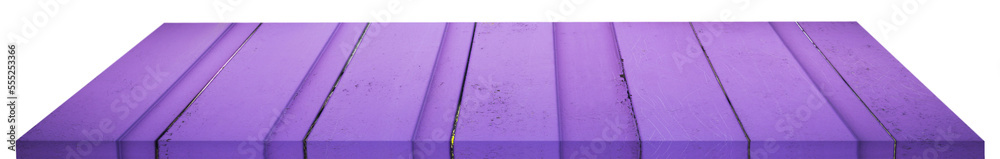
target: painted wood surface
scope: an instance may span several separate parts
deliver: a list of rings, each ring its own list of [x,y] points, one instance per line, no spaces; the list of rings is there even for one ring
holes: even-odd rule
[[[626,74],[633,105],[635,109],[643,146],[643,157],[658,158],[678,157],[683,158],[737,158],[747,155],[747,140],[730,106],[705,57],[689,23],[616,23],[615,28]]]
[[[181,158],[200,157],[223,158],[261,158],[263,154],[263,141],[275,121],[294,95],[327,41],[338,24],[263,24],[254,35],[206,88],[174,122],[158,140],[157,151],[160,158]]]
[[[195,63],[188,70],[176,83],[169,91],[162,95],[161,99],[150,107],[145,114],[134,123],[132,125],[127,132],[120,137],[118,148],[122,158],[155,158],[156,151],[156,146],[155,141],[172,122],[175,117],[200,93],[231,58],[235,56],[237,51],[248,39],[261,23],[242,23],[231,26],[227,32]]]
[[[826,99],[815,86],[769,24],[762,22],[751,23],[693,23],[694,30],[732,106],[740,117],[747,134],[750,138],[750,158],[805,158],[819,156],[835,158],[848,158],[856,156],[857,146],[856,140]]]
[[[639,138],[633,113],[628,95],[628,89],[618,53],[613,23],[553,23],[556,75],[560,138],[560,150],[563,157],[574,158],[639,158]]]
[[[290,103],[285,109],[282,115],[274,124],[265,140],[264,153],[267,158],[300,158],[304,157],[302,142],[320,110],[341,74],[344,65],[350,57],[360,37],[365,30],[367,23],[341,23],[317,60]]]
[[[846,84],[837,71],[830,64],[795,22],[775,22],[771,24],[791,53],[807,73],[816,86],[830,103],[846,125],[858,140],[858,157],[865,158],[893,158],[894,141],[891,135],[884,129],[880,123],[872,113],[867,105],[858,98],[850,87]]]
[[[360,45],[325,107],[307,138],[306,152],[307,158],[406,158],[411,157],[413,131],[417,122],[438,53],[441,40],[444,35],[445,23],[373,23],[365,33]]]
[[[37,125],[27,132],[18,141],[18,158],[116,158],[117,154],[116,139],[120,136],[151,106],[191,67],[231,25],[227,24],[184,24],[168,23],[162,25],[89,83]]]
[[[310,23],[164,24],[93,80],[19,140],[18,158],[447,158],[853,158],[928,157],[955,158],[984,158],[984,141],[941,102],[856,22],[748,22],[510,23],[498,23]]]
[[[552,23],[479,23],[475,31],[461,106],[459,110],[457,127],[454,133],[454,154],[456,158],[559,158],[559,136],[553,40]]]
[[[414,134],[413,158],[448,158],[451,154],[450,150],[451,142],[451,131],[453,127],[463,83],[470,50],[475,23],[449,23],[441,44],[441,49],[439,53],[432,77],[421,112],[419,121]]]
[[[800,24],[809,36],[857,94],[872,110],[894,136],[897,141],[897,158],[939,157],[944,158],[984,158],[984,141],[956,115],[939,99],[856,22],[806,22]]]

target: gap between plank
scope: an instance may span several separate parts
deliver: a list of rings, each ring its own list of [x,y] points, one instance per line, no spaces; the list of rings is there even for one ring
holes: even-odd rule
[[[154,142],[155,146],[155,159],[159,159],[160,146],[159,142],[162,138],[170,129],[175,123],[183,114],[198,98],[203,92],[214,80],[228,64],[238,53],[243,47],[251,38],[256,32],[263,23],[259,23],[256,27],[251,33],[241,44],[237,49],[223,65],[219,69],[212,77],[192,99],[182,110],[171,122],[165,129],[157,138]]]
[[[335,37],[340,31],[342,29],[343,23],[338,23],[333,33],[329,36],[327,41],[322,48],[314,61],[296,89],[296,92],[292,96],[287,102],[285,107],[282,110],[274,122],[266,135],[265,134],[263,145],[265,146],[262,150],[264,158],[267,158],[268,152],[267,146],[270,142],[271,136],[276,128],[283,118],[295,99],[299,94],[299,92],[307,82],[308,78],[313,72],[316,66],[320,61],[325,54],[329,45],[333,42]]]
[[[459,116],[460,110],[462,103],[465,85],[467,78],[468,71],[474,44],[475,34],[476,36],[476,30],[478,23],[474,23],[471,39],[470,41],[468,54],[465,68],[465,72],[463,76],[462,85],[461,90],[459,94],[458,104],[456,108],[455,116],[455,120],[454,120],[450,138],[450,142],[449,151],[451,159],[455,159],[455,152],[454,145],[455,147],[454,139],[455,141],[456,132],[459,120]]]
[[[359,37],[357,42],[348,58],[345,63],[334,84],[323,103],[308,130],[302,141],[303,147],[303,157],[308,159],[307,148],[307,140],[317,122],[319,117],[320,117],[328,103],[341,79],[353,58],[359,47],[368,30],[372,23],[367,23],[362,33]]]
[[[612,33],[614,37],[613,39],[619,60],[620,67],[621,67],[623,83],[625,83],[626,90],[627,96],[629,103],[629,108],[635,125],[636,131],[636,135],[639,142],[639,151],[638,151],[640,159],[643,157],[642,138],[639,130],[640,130],[637,118],[636,119],[636,114],[631,96],[630,89],[628,85],[625,67],[624,66],[624,59],[622,58],[617,36],[617,32],[614,22],[611,23],[612,29]]]
[[[828,63],[834,70],[842,80],[848,87],[857,98],[865,107],[869,112],[876,120],[893,141],[893,159],[897,158],[896,157],[897,141],[894,136],[874,113],[864,100],[861,98],[849,83],[843,76],[837,68],[836,68],[825,54],[812,39],[803,27],[798,23],[800,22],[795,22],[795,23],[810,42],[824,58]]]
[[[749,159],[751,156],[751,140],[745,129],[743,124],[740,119],[723,85],[710,59],[699,37],[697,32],[694,27],[692,22],[689,23],[697,41],[698,41],[700,47],[703,52],[710,67],[725,97],[730,106],[731,109],[740,127],[744,134],[747,141],[747,158]]]
[[[431,87],[436,77],[435,75],[437,70],[437,65],[443,51],[443,46],[446,41],[448,33],[448,29],[451,24],[449,23],[445,23],[444,30],[442,33],[442,36],[440,40],[438,49],[437,54],[433,63],[430,77],[424,94],[424,98],[422,101],[421,108],[418,113],[417,122],[411,135],[411,149],[419,149],[417,143],[417,130],[419,130],[419,127],[423,121],[423,112],[426,111],[426,107],[430,92],[431,92]],[[413,159],[418,158],[416,153],[411,150],[411,154]]]
[[[233,23],[229,25],[225,31],[221,34],[217,38],[199,57],[178,79],[178,80],[171,84],[171,86],[166,90],[164,94],[160,96],[157,100],[138,117],[137,121],[134,122],[123,132],[124,133],[115,140],[116,144],[117,158],[122,159],[123,154],[121,142],[134,128],[139,123],[144,120],[148,113],[153,109],[158,106],[159,102],[163,99],[166,93],[170,93],[180,80],[187,76],[187,75],[193,67],[193,66],[198,64],[207,54],[211,50],[212,50],[219,41],[226,35],[227,35],[236,24]]]

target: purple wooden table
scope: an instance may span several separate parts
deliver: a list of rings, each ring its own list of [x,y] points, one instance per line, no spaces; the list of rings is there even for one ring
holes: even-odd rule
[[[856,22],[758,22],[746,23],[629,22],[615,23],[314,23],[164,24],[18,140],[18,158],[500,158],[943,158],[984,158],[984,141],[941,102]]]

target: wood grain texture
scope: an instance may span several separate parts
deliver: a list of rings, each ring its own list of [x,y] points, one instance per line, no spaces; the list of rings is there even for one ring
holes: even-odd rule
[[[830,105],[828,101],[816,87],[768,23],[759,22],[745,23],[693,23],[694,28],[728,96],[733,107],[739,115],[747,134],[751,138],[750,157],[801,158],[820,156],[836,158],[847,158],[856,157],[857,149],[856,139]]]
[[[18,158],[454,158],[909,158],[984,158],[984,141],[859,25],[853,22],[693,22],[539,23],[310,23],[164,24],[136,46],[18,140]]]
[[[476,29],[467,78],[464,89],[457,127],[454,138],[455,158],[559,158],[559,149],[558,114],[557,110],[552,25],[551,23],[479,23]]]
[[[957,116],[911,73],[870,35],[858,24],[852,22],[808,22],[800,24],[856,93],[871,108],[875,115],[882,119],[883,123],[897,139],[897,158],[929,157],[952,158],[984,158],[984,141]]]

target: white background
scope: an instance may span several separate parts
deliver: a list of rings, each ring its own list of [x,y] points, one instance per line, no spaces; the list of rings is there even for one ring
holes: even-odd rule
[[[504,0],[500,1],[468,0],[439,1],[425,0],[371,0],[359,1],[329,0],[309,3],[282,1],[230,0],[187,0],[164,2],[141,2],[125,0],[91,0],[85,1],[51,0],[30,1],[20,0],[3,0],[0,4],[0,42],[8,43],[11,36],[18,36],[28,40],[18,44],[18,133],[23,134],[164,22],[215,22],[222,21],[261,22],[416,21],[858,21],[883,45],[986,141],[988,158],[996,158],[1000,148],[991,143],[1000,139],[997,127],[1000,92],[1000,53],[997,48],[1000,43],[1000,1],[940,0],[890,0],[886,1],[848,0],[809,2],[797,0],[668,1],[526,0]],[[13,157],[13,153],[2,149],[0,156]]]

